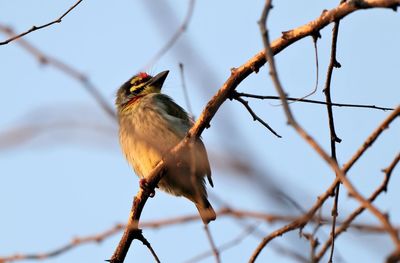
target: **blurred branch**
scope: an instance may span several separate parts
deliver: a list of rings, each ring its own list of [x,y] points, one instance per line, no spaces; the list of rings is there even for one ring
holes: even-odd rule
[[[67,252],[75,248],[84,244],[91,243],[100,243],[107,238],[115,234],[120,232],[125,226],[121,224],[118,224],[110,229],[98,234],[82,237],[73,238],[69,243],[51,251],[43,253],[31,254],[18,254],[4,257],[0,257],[0,263],[5,263],[26,260],[42,260],[51,258]]]
[[[180,72],[182,87],[183,92],[186,105],[191,118],[195,119],[194,118],[194,113],[192,109],[189,97],[185,80],[184,70],[184,66],[183,63],[179,63]]]
[[[48,23],[38,26],[33,26],[28,30],[24,32],[19,34],[15,34],[14,32],[10,31],[9,34],[13,36],[2,42],[0,42],[0,45],[4,45],[9,43],[22,37],[28,34],[37,30],[45,28],[57,23],[61,23],[63,18],[81,3],[84,0],[79,0],[64,13],[58,18]]]
[[[109,104],[106,99],[102,96],[97,87],[92,84],[87,76],[71,66],[65,63],[58,59],[48,55],[43,52],[28,42],[23,39],[19,39],[17,43],[19,44],[39,61],[40,64],[52,66],[57,69],[61,72],[70,77],[80,82],[85,89],[95,100],[99,105],[112,119],[116,120],[116,115],[114,110]],[[5,32],[3,33],[14,35],[13,31],[10,27],[2,26],[0,24],[0,31]]]
[[[285,98],[289,101],[292,101],[308,103],[312,104],[329,105],[337,107],[359,108],[366,108],[379,110],[388,111],[392,111],[393,109],[394,108],[376,106],[374,105],[354,104],[336,103],[332,103],[332,102],[328,103],[323,101],[314,100],[298,98],[288,97]],[[241,92],[237,92],[237,95],[242,97],[246,97],[265,100],[263,99],[276,100],[280,100],[280,96],[265,96],[246,93]]]
[[[93,243],[100,243],[124,230],[126,226],[125,224],[117,224],[109,229],[99,233],[90,235],[72,238],[70,242],[57,248],[47,252],[31,254],[21,254],[21,253],[9,256],[0,257],[0,263],[6,263],[25,260],[43,260],[51,258],[70,251],[71,250],[83,245]],[[227,208],[223,208],[218,211],[216,211],[219,218],[225,217],[232,218],[240,218],[238,219],[249,218],[259,220],[262,222],[275,223],[282,223],[294,221],[300,217],[295,216],[264,213],[255,211]],[[162,227],[165,227],[200,221],[198,214],[193,214],[164,219],[155,220],[143,222],[139,225],[143,228],[150,229],[158,229]],[[347,223],[348,219],[342,222],[338,222],[339,225],[346,225],[346,229],[350,228],[360,231],[371,233],[386,233],[385,229],[378,225],[358,223]],[[242,233],[232,240],[217,247],[216,248],[219,253],[239,244],[246,236],[251,234],[256,231],[257,225],[251,225],[246,227]],[[213,251],[207,251],[187,261],[191,262],[198,261],[213,254]],[[311,219],[310,223],[321,224],[319,223],[330,224],[333,223],[328,216],[320,219]],[[400,232],[400,226],[396,228]]]
[[[108,152],[115,142],[114,138],[117,132],[116,123],[106,122],[100,118],[99,110],[93,111],[93,109],[77,104],[69,105],[71,104],[63,105],[59,103],[56,105],[51,105],[32,109],[17,121],[16,125],[0,131],[0,150],[6,150],[13,149],[40,138],[45,138],[49,141],[60,143],[66,140],[48,140],[49,136],[68,135],[68,139],[75,139],[80,145],[90,143],[106,147]],[[90,138],[83,137],[86,133]],[[39,144],[43,147],[43,142]]]
[[[185,17],[182,23],[177,30],[172,36],[168,42],[155,54],[153,58],[150,59],[148,63],[144,66],[144,71],[154,65],[156,61],[158,61],[168,50],[172,48],[172,47],[177,41],[181,35],[185,32],[192,17],[194,9],[195,4],[195,0],[190,0],[187,12]]]
[[[235,246],[239,245],[240,241],[241,242],[248,236],[257,229],[257,226],[252,225],[244,229],[241,233],[231,240],[223,244],[216,249],[221,252],[229,249]],[[213,255],[213,251],[207,251],[193,257],[190,259],[185,262],[187,263],[192,263],[200,261],[204,259]]]
[[[216,246],[211,234],[210,229],[209,231],[208,225],[205,224],[204,227],[205,233],[206,231],[207,238],[210,244],[212,253],[214,255],[215,259],[216,262],[219,263],[221,262],[220,255],[220,253],[217,247]]]

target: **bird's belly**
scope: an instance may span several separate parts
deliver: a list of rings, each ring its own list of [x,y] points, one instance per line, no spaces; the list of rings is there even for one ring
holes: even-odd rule
[[[165,152],[156,147],[152,147],[148,144],[143,142],[137,142],[133,145],[127,146],[131,150],[124,150],[127,159],[135,171],[136,174],[141,178],[147,178],[153,169],[162,158],[162,152]],[[167,172],[161,180],[158,185],[160,189],[174,195],[179,196],[183,195],[189,198],[194,190],[192,188],[190,173],[187,166],[183,167],[179,167],[175,164],[171,164],[167,169]]]
[[[161,159],[162,158],[162,154],[160,150],[149,146],[147,143],[138,142],[131,146],[127,146],[131,149],[125,151],[126,157],[128,161],[132,166],[138,176],[142,178],[146,178],[152,170]]]

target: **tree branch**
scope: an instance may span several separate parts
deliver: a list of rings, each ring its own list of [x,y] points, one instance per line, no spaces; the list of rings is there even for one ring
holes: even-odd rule
[[[331,91],[331,83],[333,71],[334,67],[340,67],[340,65],[337,61],[336,55],[338,34],[339,30],[340,21],[336,21],[333,28],[331,50],[330,61],[327,72],[327,76],[324,91],[326,97],[327,107],[328,120],[330,132],[330,136],[331,158],[337,163],[336,148],[336,143],[340,143],[341,139],[337,135],[335,129],[334,119],[332,106]],[[331,237],[332,243],[330,257],[328,262],[332,263],[333,259],[336,221],[338,214],[338,207],[340,188],[340,184],[338,183],[335,189],[335,194],[333,206],[331,212],[332,218],[333,223],[331,229]],[[345,1],[341,1],[342,4]]]
[[[326,105],[330,105],[336,107],[360,108],[377,109],[375,110],[392,111],[393,109],[394,108],[376,106],[376,105],[355,104],[341,103],[332,103],[334,102],[329,103],[322,101],[306,99],[289,97],[285,98],[289,101],[300,102],[313,104]],[[264,100],[264,99],[271,100],[280,100],[280,96],[268,96],[258,95],[241,92],[236,92],[237,95],[241,97],[245,97]]]
[[[84,0],[79,0],[64,13],[58,18],[48,23],[38,26],[32,26],[31,28],[24,32],[17,35],[13,34],[14,36],[2,42],[0,42],[0,45],[4,45],[9,43],[22,37],[28,34],[37,30],[45,28],[57,23],[61,23],[63,18],[81,3]]]

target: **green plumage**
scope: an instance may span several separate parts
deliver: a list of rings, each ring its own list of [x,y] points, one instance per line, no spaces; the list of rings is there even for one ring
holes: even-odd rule
[[[119,136],[122,149],[127,159],[139,177],[145,179],[154,167],[166,153],[182,140],[193,123],[186,112],[169,97],[160,93],[161,88],[168,72],[162,72],[153,78],[145,73],[140,73],[129,80],[118,90],[116,102],[118,113],[120,128]],[[202,141],[198,139],[193,145],[192,150],[188,149],[178,157],[176,162],[167,164],[167,172],[158,184],[160,189],[176,196],[183,196],[194,202],[205,224],[215,219],[215,213],[207,199],[204,177],[207,176],[209,182],[212,187],[211,172],[206,150]]]

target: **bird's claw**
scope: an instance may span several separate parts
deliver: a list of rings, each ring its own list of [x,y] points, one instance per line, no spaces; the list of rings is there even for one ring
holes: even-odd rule
[[[139,184],[142,189],[146,192],[149,193],[149,197],[152,198],[155,196],[155,190],[150,188],[149,185],[146,179],[144,178],[143,178],[139,180]]]

